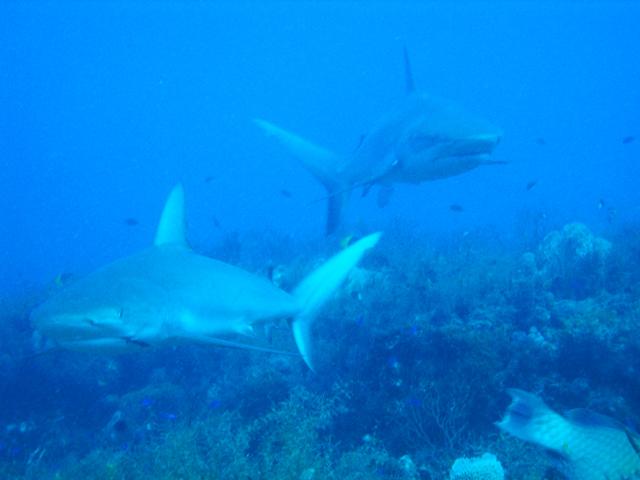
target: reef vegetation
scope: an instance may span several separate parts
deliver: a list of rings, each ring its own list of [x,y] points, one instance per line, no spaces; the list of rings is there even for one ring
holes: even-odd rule
[[[317,372],[310,371],[299,357],[186,345],[173,348],[112,356],[53,351],[36,355],[29,313],[57,285],[52,285],[19,298],[2,298],[0,342],[0,477],[36,479],[340,479],[344,480],[479,478],[562,479],[562,471],[541,449],[499,432],[495,425],[510,400],[504,391],[512,386],[540,394],[557,409],[584,407],[636,425],[640,408],[640,338],[636,333],[640,314],[640,232],[633,227],[604,238],[575,222],[525,242],[514,242],[483,230],[437,239],[398,228],[387,231],[378,248],[353,272],[335,300],[322,312],[314,331]],[[275,233],[256,232],[228,235],[205,253],[271,278],[286,290],[322,261],[319,245]],[[296,350],[286,324],[273,326],[259,341],[279,349]],[[478,462],[488,463],[489,473],[469,473]]]

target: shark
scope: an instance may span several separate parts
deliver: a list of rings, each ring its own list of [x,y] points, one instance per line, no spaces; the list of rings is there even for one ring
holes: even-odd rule
[[[145,348],[194,342],[227,347],[273,351],[269,349],[235,341],[238,336],[252,336],[256,325],[267,325],[281,319],[290,320],[294,340],[305,363],[314,371],[311,327],[320,310],[367,251],[377,245],[381,232],[368,235],[333,256],[302,280],[292,292],[283,291],[267,279],[218,260],[198,254],[189,247],[186,236],[183,186],[177,184],[169,195],[161,215],[153,245],[139,252],[115,261],[63,287],[31,312],[30,319],[36,331],[59,347],[68,349],[95,352],[133,351]]]
[[[405,89],[407,94],[396,108],[378,120],[367,134],[363,135],[356,150],[348,155],[340,155],[315,144],[264,119],[257,118],[253,121],[269,136],[274,138],[295,156],[324,186],[328,193],[327,234],[333,233],[339,226],[342,212],[350,191],[362,187],[364,197],[373,186],[379,186],[378,206],[388,204],[393,184],[414,184],[446,178],[462,174],[483,165],[502,164],[507,162],[492,160],[491,156],[502,136],[501,130],[486,120],[470,113],[450,101],[420,92],[416,89],[408,53],[404,48]]]

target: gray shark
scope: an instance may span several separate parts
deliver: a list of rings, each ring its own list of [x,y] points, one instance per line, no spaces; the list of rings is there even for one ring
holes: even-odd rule
[[[416,90],[406,49],[404,53],[405,69],[406,96],[397,108],[379,120],[368,134],[364,136],[355,152],[346,156],[337,155],[273,124],[261,119],[254,120],[267,134],[274,137],[297,157],[326,188],[329,194],[327,233],[332,233],[339,225],[341,211],[349,192],[357,187],[362,187],[364,196],[374,184],[381,186],[379,205],[383,206],[388,201],[391,185],[395,183],[417,184],[462,174],[482,165],[501,163],[490,158],[501,137],[501,131],[483,119],[476,117],[449,101],[420,93]]]
[[[228,264],[197,254],[188,247],[185,236],[184,195],[182,186],[176,186],[169,195],[158,226],[153,246],[131,256],[115,261],[65,287],[33,311],[30,318],[36,330],[63,348],[94,351],[133,350],[147,347],[192,342],[251,349],[261,349],[233,341],[229,337],[252,334],[253,326],[281,319],[291,319],[294,339],[305,362],[313,369],[310,329],[319,310],[365,253],[378,242],[380,232],[367,236],[337,254],[310,274],[289,294],[267,280]]]

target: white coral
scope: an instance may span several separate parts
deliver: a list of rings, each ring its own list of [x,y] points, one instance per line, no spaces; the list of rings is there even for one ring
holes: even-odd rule
[[[494,454],[486,453],[480,457],[468,458],[460,458],[455,461],[450,472],[450,480],[504,480],[504,471],[502,466]]]

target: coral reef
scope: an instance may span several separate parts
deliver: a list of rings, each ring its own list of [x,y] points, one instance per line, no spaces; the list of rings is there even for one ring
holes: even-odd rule
[[[562,231],[553,231],[547,235],[538,249],[537,256],[540,267],[540,274],[544,279],[549,289],[556,295],[566,298],[582,299],[599,292],[603,289],[606,276],[606,264],[609,258],[612,246],[610,242],[602,238],[594,236],[585,225],[578,223],[572,223],[563,227]]]
[[[315,325],[313,346],[319,354],[317,373],[311,373],[297,357],[191,346],[112,357],[56,351],[33,356],[33,340],[27,314],[44,292],[4,300],[0,325],[0,478],[61,479],[223,478],[228,479],[399,479],[486,478],[460,476],[465,469],[483,462],[496,466],[491,459],[471,461],[483,452],[494,452],[511,478],[552,480],[563,477],[543,451],[498,433],[493,425],[509,402],[504,390],[512,386],[542,393],[553,405],[590,408],[613,417],[637,422],[640,409],[640,340],[636,334],[640,307],[640,235],[628,230],[606,241],[593,235],[583,226],[572,224],[546,235],[538,246],[508,245],[490,232],[474,232],[441,242],[401,231],[388,232],[380,246],[349,279]],[[309,256],[320,247],[270,233],[263,236],[233,235],[210,250],[290,288],[323,258]],[[290,330],[284,321],[255,334],[272,348],[294,349]]]
[[[455,461],[451,468],[449,479],[452,480],[504,480],[504,469],[494,454],[486,453],[480,457],[468,458],[460,458]]]

